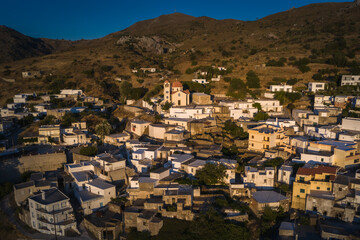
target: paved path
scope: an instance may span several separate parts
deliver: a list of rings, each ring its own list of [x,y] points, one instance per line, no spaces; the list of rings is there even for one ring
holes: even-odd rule
[[[33,233],[35,232],[30,232],[20,224],[14,212],[11,207],[10,202],[10,194],[1,199],[0,203],[0,207],[2,211],[6,214],[10,222],[15,225],[17,230],[23,234],[25,236],[31,239],[47,239],[52,240],[56,238],[52,235],[44,234],[39,232]],[[56,239],[61,240],[73,240],[78,239],[83,240],[88,239],[92,239],[88,234],[83,225],[84,224],[80,224],[79,229],[81,235],[77,237],[59,237]]]

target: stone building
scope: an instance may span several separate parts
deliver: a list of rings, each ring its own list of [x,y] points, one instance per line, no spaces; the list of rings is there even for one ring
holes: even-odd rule
[[[199,105],[205,105],[212,104],[211,95],[210,95],[203,93],[192,93],[192,103]]]
[[[101,240],[113,240],[118,239],[119,234],[122,232],[123,225],[121,211],[117,208],[112,207],[116,204],[109,203],[109,208],[91,214],[84,217],[84,226],[96,239]]]
[[[288,200],[290,199],[285,196],[273,191],[258,191],[253,193],[251,200],[250,207],[256,215],[261,216],[265,208],[265,207],[269,207],[272,209],[277,210],[281,207],[283,208],[286,213],[289,209],[290,201]]]

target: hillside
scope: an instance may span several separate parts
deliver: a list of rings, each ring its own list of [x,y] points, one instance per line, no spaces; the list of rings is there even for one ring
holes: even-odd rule
[[[190,81],[194,76],[193,69],[211,65],[222,66],[232,69],[223,77],[246,79],[246,73],[250,70],[255,71],[261,80],[261,90],[275,78],[285,80],[295,78],[299,81],[294,87],[301,88],[320,70],[325,77],[351,72],[358,67],[360,60],[360,7],[352,3],[321,3],[293,9],[272,15],[256,21],[218,20],[207,17],[194,17],[179,13],[161,16],[157,18],[139,22],[123,30],[95,40],[73,42],[30,38],[3,27],[1,31],[10,32],[12,47],[0,47],[8,60],[0,65],[0,78],[14,78],[16,83],[0,82],[0,87],[8,91],[0,92],[2,104],[16,92],[36,91],[50,92],[62,87],[83,88],[88,95],[100,96],[110,100],[117,101],[121,98],[116,78],[128,79],[134,87],[144,87],[150,91],[166,78],[171,80]],[[46,74],[42,79],[26,80],[21,78],[21,71],[40,70]],[[155,67],[161,71],[153,74],[133,74],[131,69],[140,67]],[[229,83],[222,80],[210,89],[213,94],[227,92]],[[271,61],[276,64],[282,58],[282,66],[270,65]],[[301,58],[306,58],[306,65],[300,61]],[[5,41],[0,34],[0,44]],[[26,59],[9,62],[22,58]]]
[[[62,50],[67,50],[73,43],[70,41],[61,40],[43,39],[33,38],[22,34],[12,29],[2,25],[0,27],[0,63],[4,63],[24,59],[24,58],[35,57],[50,54],[57,51]]]

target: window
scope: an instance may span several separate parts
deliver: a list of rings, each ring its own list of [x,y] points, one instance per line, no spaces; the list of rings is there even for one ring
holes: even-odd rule
[[[264,179],[264,183],[267,183],[267,179]]]
[[[354,163],[358,163],[359,161],[359,159],[355,159],[354,162]]]
[[[330,188],[328,186],[327,190],[330,191]]]
[[[319,188],[321,187],[317,187],[317,190],[321,189]]]
[[[305,189],[300,189],[301,194],[302,193],[305,193]]]
[[[338,191],[342,191],[342,189],[343,188],[339,187]]]

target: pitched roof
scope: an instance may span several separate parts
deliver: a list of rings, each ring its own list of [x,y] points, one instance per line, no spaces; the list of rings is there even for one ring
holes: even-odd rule
[[[337,170],[337,168],[335,167],[319,165],[312,168],[299,168],[297,172],[297,174],[302,175],[312,175],[326,173],[332,174],[336,174]]]

